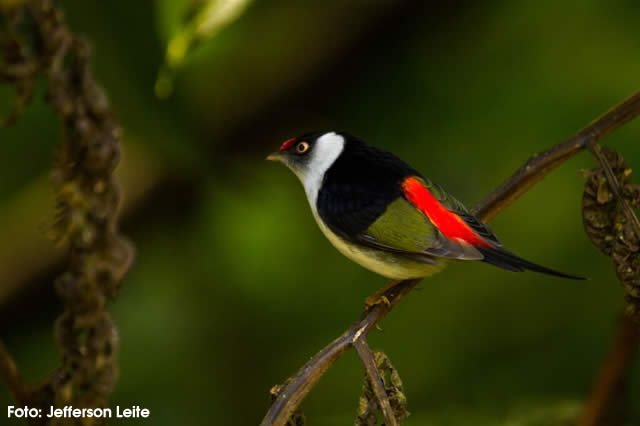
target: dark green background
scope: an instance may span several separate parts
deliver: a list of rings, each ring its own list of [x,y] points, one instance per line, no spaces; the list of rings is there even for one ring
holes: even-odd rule
[[[212,39],[202,43],[190,56],[177,78],[174,96],[161,102],[152,91],[167,41],[179,21],[172,1],[72,1],[61,2],[72,29],[93,41],[95,72],[107,91],[125,134],[125,156],[136,151],[128,181],[150,181],[148,191],[123,218],[123,229],[139,247],[137,261],[111,310],[121,330],[120,380],[111,405],[140,405],[152,411],[151,425],[257,425],[268,408],[270,386],[281,382],[358,317],[365,297],[386,281],[346,260],[330,246],[315,225],[299,183],[286,168],[262,160],[286,138],[314,129],[344,129],[400,155],[472,208],[531,155],[562,140],[640,87],[640,3],[633,0],[538,1],[430,2],[378,0],[324,1],[275,0],[254,2],[240,18]],[[551,425],[576,416],[614,333],[623,298],[609,260],[591,246],[582,229],[580,205],[584,180],[578,170],[595,166],[592,158],[584,153],[549,176],[494,221],[491,226],[510,250],[544,265],[591,278],[585,282],[566,281],[532,273],[514,274],[479,263],[458,263],[426,281],[382,323],[383,331],[371,334],[371,346],[386,350],[403,378],[411,412],[407,425]],[[0,304],[0,335],[15,356],[24,374],[34,382],[59,364],[51,327],[61,308],[51,289],[55,267],[33,272],[17,292]],[[15,127],[0,130],[0,212],[14,208],[33,184],[46,178],[62,128],[40,95]],[[358,359],[351,352],[337,364],[304,403],[310,425],[352,425],[364,375]],[[620,150],[632,166],[640,167],[640,122],[633,122],[605,141]],[[635,422],[639,420],[640,375],[634,375]],[[46,224],[52,213],[33,207],[26,212]],[[2,111],[7,112],[11,90],[1,87]],[[6,251],[21,240],[19,234],[0,242]],[[5,388],[0,388],[0,408],[10,401]]]

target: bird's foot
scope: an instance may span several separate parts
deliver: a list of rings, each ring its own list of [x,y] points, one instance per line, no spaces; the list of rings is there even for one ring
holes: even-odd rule
[[[387,307],[391,306],[391,303],[387,297],[383,294],[381,295],[376,293],[376,294],[369,296],[365,301],[365,310],[368,310],[377,305],[382,304],[386,305]]]
[[[397,285],[402,281],[394,280],[368,297],[365,301],[365,310],[368,310],[377,305],[383,304],[390,308],[391,303],[386,295],[387,291]]]

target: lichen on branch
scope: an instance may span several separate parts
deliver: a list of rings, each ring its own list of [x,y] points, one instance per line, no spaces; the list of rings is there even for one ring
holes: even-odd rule
[[[583,196],[583,220],[585,231],[594,245],[612,259],[618,279],[623,286],[628,304],[627,314],[640,324],[640,232],[637,225],[638,219],[633,209],[640,207],[640,185],[631,183],[631,171],[621,154],[610,148],[601,149],[594,145],[593,151],[601,166],[585,172],[587,179]]]

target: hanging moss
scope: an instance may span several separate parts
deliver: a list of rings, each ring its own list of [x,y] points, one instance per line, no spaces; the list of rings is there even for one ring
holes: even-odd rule
[[[113,174],[120,155],[120,129],[111,115],[108,101],[102,89],[95,81],[90,64],[90,47],[88,43],[72,34],[65,24],[63,15],[51,0],[37,0],[22,7],[6,10],[2,15],[3,61],[0,72],[3,80],[14,84],[16,94],[14,111],[4,121],[5,125],[14,122],[32,97],[38,79],[44,79],[47,87],[46,99],[62,120],[65,138],[59,149],[52,176],[56,192],[56,212],[53,236],[68,252],[67,269],[55,280],[55,289],[64,306],[64,311],[56,321],[55,336],[62,355],[62,366],[42,385],[34,389],[27,397],[30,403],[42,407],[71,405],[76,408],[91,407],[106,407],[117,378],[118,332],[106,308],[108,301],[116,296],[121,283],[134,258],[134,246],[118,232],[119,189]],[[103,423],[102,419],[84,418],[74,420],[77,424],[90,425]],[[69,419],[51,419],[49,424],[69,423]],[[47,424],[47,419],[33,419],[38,424]]]
[[[605,171],[601,168],[596,168],[586,172],[587,180],[583,196],[583,221],[585,230],[592,243],[606,255],[611,256],[617,276],[624,288],[628,305],[627,313],[633,316],[636,321],[640,322],[640,240],[622,204],[626,203],[633,208],[640,206],[640,185],[631,183],[632,170],[628,167],[624,159],[620,154],[609,148],[605,148],[601,152],[611,168],[620,187],[619,192],[620,198],[617,197],[608,180]]]

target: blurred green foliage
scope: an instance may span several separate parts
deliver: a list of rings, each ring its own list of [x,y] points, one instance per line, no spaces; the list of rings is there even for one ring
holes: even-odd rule
[[[241,15],[252,0],[195,0],[177,1],[157,1],[159,21],[163,24],[159,26],[164,29],[165,34],[169,34],[165,58],[165,65],[161,68],[155,86],[156,95],[160,98],[166,98],[172,94],[176,69],[182,66],[188,55],[196,45],[203,41],[211,38]]]
[[[299,184],[289,171],[262,159],[284,139],[311,129],[343,128],[396,153],[472,207],[533,154],[564,138],[640,87],[640,8],[635,1],[532,2],[523,0],[444,4],[359,0],[303,3],[295,0],[254,1],[238,19],[196,47],[176,75],[173,97],[160,102],[153,88],[180,13],[172,1],[103,2],[62,1],[71,28],[94,42],[95,72],[105,86],[129,144],[158,159],[179,189],[161,180],[123,224],[138,246],[138,259],[112,310],[121,332],[121,376],[112,404],[150,408],[154,425],[257,425],[268,407],[270,386],[281,382],[358,317],[365,297],[386,282],[340,256],[316,229]],[[476,263],[455,264],[428,280],[384,321],[382,332],[373,333],[370,345],[384,349],[402,376],[411,414],[406,425],[514,425],[559,424],[575,416],[613,336],[623,297],[609,260],[590,245],[582,229],[580,210],[583,182],[578,170],[596,165],[586,153],[559,169],[496,219],[491,225],[509,249],[540,264],[592,278],[585,282],[562,281],[531,273],[514,274]],[[42,90],[16,126],[0,130],[0,212],[31,184],[48,173],[62,127],[42,100]],[[28,284],[37,290],[6,302],[0,332],[28,379],[37,380],[59,364],[51,330],[58,307],[52,298],[34,303],[53,281],[48,277]],[[351,424],[355,418],[363,371],[353,353],[337,364],[303,405],[307,418],[312,425]],[[640,168],[640,123],[634,121],[604,142],[617,148],[632,167]],[[632,401],[640,401],[640,375],[635,371]],[[10,102],[11,90],[1,87],[2,113]],[[46,223],[49,212],[33,210]],[[10,399],[0,387],[0,403]]]

